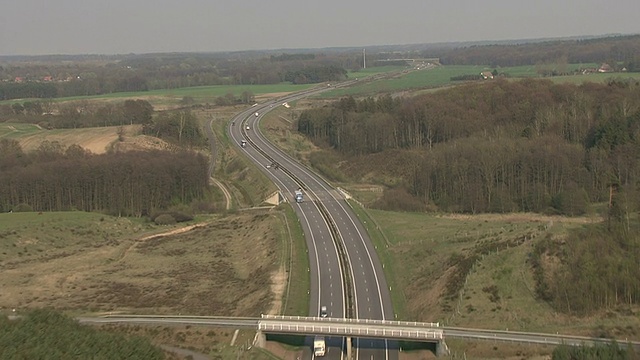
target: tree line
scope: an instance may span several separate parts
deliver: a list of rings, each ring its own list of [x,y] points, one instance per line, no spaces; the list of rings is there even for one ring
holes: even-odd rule
[[[26,154],[15,140],[1,139],[0,144],[0,184],[0,210],[9,211],[20,205],[30,211],[66,211],[70,210],[95,211],[121,216],[146,216],[177,204],[189,204],[206,196],[208,188],[207,159],[200,154],[185,151],[176,153],[161,151],[91,154],[75,144],[65,148],[57,142],[43,142],[35,152]]]
[[[141,91],[215,85],[238,85],[275,84],[284,82],[309,83],[338,80],[346,76],[346,69],[359,69],[361,62],[352,54],[335,53],[330,55],[314,54],[284,54],[275,56],[263,54],[220,55],[212,54],[158,54],[130,56],[103,59],[99,61],[81,61],[56,63],[24,62],[14,61],[0,67],[0,100],[35,98],[41,99],[62,97],[99,95],[120,92]]]
[[[206,138],[201,129],[197,118],[189,109],[181,109],[179,110],[162,112],[153,118],[151,122],[146,122],[143,126],[143,134],[153,136],[178,145],[182,147],[187,147],[192,148],[206,145]]]
[[[155,110],[148,101],[139,99],[135,100],[130,99],[120,103],[93,104],[88,101],[75,101],[58,104],[47,100],[39,101],[33,101],[17,102],[10,105],[6,104],[0,105],[0,120],[37,124],[46,129],[64,129],[111,126],[128,125],[138,124],[142,125],[150,123]]]
[[[448,65],[481,65],[493,67],[505,67],[551,63],[558,62],[577,64],[601,63],[606,62],[613,66],[619,63],[629,71],[640,71],[640,35],[634,35],[630,36],[613,36],[591,39],[553,40],[508,44],[493,44],[460,46],[453,48],[437,48],[424,50],[421,55],[427,58],[435,57],[440,59],[441,64]]]
[[[347,79],[347,72],[345,69],[335,66],[315,66],[313,67],[308,67],[301,69],[287,71],[284,77],[284,80],[296,84],[303,84],[316,83],[330,81],[338,81]]]
[[[106,79],[100,78],[96,75],[92,73],[82,77],[76,77],[65,81],[47,82],[36,81],[16,82],[0,82],[0,100],[6,100],[28,98],[51,98],[77,96],[85,96],[96,95],[120,92],[129,92],[146,91],[150,89],[146,79],[140,76],[135,75],[114,79]]]
[[[407,156],[403,163],[405,171],[397,185],[409,194],[414,205],[418,201],[421,208],[436,208],[443,211],[470,212],[547,211],[572,215],[584,214],[589,203],[608,200],[612,185],[626,189],[627,196],[635,199],[640,173],[640,88],[639,83],[617,82],[584,85],[556,84],[541,79],[470,84],[410,98],[393,98],[389,96],[359,100],[347,97],[330,106],[301,112],[297,122],[298,130],[320,145],[331,147],[347,158],[401,150],[420,156]]]

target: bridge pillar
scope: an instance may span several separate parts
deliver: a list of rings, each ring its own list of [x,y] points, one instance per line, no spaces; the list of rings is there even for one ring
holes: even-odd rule
[[[437,343],[436,346],[436,355],[437,357],[441,357],[449,355],[449,350],[447,345],[446,344],[444,339],[443,339]]]
[[[266,333],[265,335],[262,331],[258,330],[254,339],[254,346],[256,346],[260,348],[265,348],[266,346]]]
[[[346,337],[346,358],[347,360],[351,360],[352,358],[352,344],[351,337]]]

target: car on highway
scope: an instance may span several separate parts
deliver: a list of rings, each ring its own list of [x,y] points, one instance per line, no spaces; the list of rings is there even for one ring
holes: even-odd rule
[[[322,318],[326,318],[328,314],[327,310],[327,306],[321,306],[320,315]]]
[[[250,130],[250,126],[247,125],[246,128],[246,130]]]

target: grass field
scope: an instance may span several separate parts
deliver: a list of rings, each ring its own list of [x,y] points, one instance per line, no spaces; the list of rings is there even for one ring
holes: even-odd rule
[[[640,338],[640,333],[621,329],[640,329],[640,318],[611,309],[587,318],[570,316],[557,313],[545,302],[536,298],[532,268],[528,261],[536,242],[547,236],[563,237],[568,231],[602,220],[599,216],[574,218],[545,216],[534,214],[499,214],[467,215],[390,212],[370,209],[365,212],[356,206],[360,217],[372,220],[366,224],[376,243],[389,281],[399,289],[394,302],[399,318],[415,320],[440,322],[452,326],[457,326],[541,332],[557,332],[593,336],[597,336],[603,331],[625,337]],[[453,273],[451,266],[454,257],[459,265]]]
[[[367,82],[345,89],[338,89],[323,93],[317,97],[328,98],[350,95],[355,96],[372,96],[377,94],[389,92],[412,91],[444,87],[454,85],[462,82],[451,81],[452,77],[464,75],[477,75],[484,71],[491,71],[495,69],[487,66],[447,65],[428,69],[417,70],[399,74],[391,79],[379,80],[371,82]],[[596,73],[585,75],[573,75],[549,77],[543,78],[558,83],[566,83],[581,84],[587,82],[594,82],[599,83],[606,82],[612,79],[632,79],[636,81],[640,80],[640,73]],[[538,73],[538,66],[532,65],[528,66],[507,67],[497,68],[499,73],[507,75],[509,79],[517,80],[523,78],[542,78]],[[566,71],[574,71],[582,68],[597,67],[596,64],[566,64]],[[388,67],[388,71],[398,70],[396,68]],[[354,72],[350,77],[357,76]]]
[[[4,290],[0,295],[0,308],[50,307],[83,311],[136,311],[150,313],[166,313],[258,315],[269,311],[273,300],[269,288],[271,272],[279,270],[281,251],[284,241],[280,241],[276,229],[283,226],[281,218],[264,213],[240,214],[231,217],[223,215],[204,218],[196,222],[199,226],[186,233],[159,237],[148,237],[153,233],[168,232],[174,228],[159,227],[136,219],[118,218],[84,212],[61,212],[57,213],[0,213],[0,259],[3,270],[2,284]],[[224,289],[224,296],[220,297],[220,289]]]
[[[364,79],[367,77],[386,73],[391,72],[398,72],[404,70],[408,68],[407,66],[379,66],[375,67],[369,67],[355,71],[349,71],[347,75],[349,79]]]
[[[483,71],[491,71],[495,69],[511,78],[524,78],[539,77],[538,68],[554,68],[553,64],[547,65],[533,65],[495,68],[487,66],[471,65],[454,65],[438,66],[434,68],[410,71],[408,67],[394,66],[369,67],[361,70],[348,72],[348,78],[364,80],[369,77],[386,73],[398,73],[393,78],[371,82],[364,81],[360,84],[346,89],[337,89],[323,93],[317,97],[326,98],[338,97],[347,95],[368,96],[386,92],[409,91],[429,89],[453,85],[458,82],[451,82],[451,77],[466,75],[476,75]],[[217,97],[233,94],[238,97],[245,91],[253,93],[258,101],[288,93],[303,90],[317,85],[315,84],[295,85],[286,83],[262,85],[221,85],[171,89],[165,89],[137,92],[124,92],[93,96],[84,96],[57,98],[51,100],[58,102],[85,100],[107,101],[133,98],[146,99],[157,108],[161,108],[179,105],[180,101],[185,97],[192,97],[196,103],[213,103]],[[552,81],[562,83],[604,82],[614,78],[640,80],[640,73],[597,73],[586,75],[576,75],[549,77]],[[564,70],[569,72],[584,68],[595,68],[598,64],[567,64],[562,66]],[[23,103],[25,99],[0,101],[0,104]]]
[[[600,83],[604,83],[608,82],[612,80],[621,81],[633,80],[634,81],[640,81],[640,73],[593,73],[595,74],[583,75],[573,75],[558,77],[548,78],[552,81],[556,83],[565,83],[580,84],[588,82]]]
[[[355,95],[362,96],[379,94],[377,93],[404,91],[445,86],[451,84],[451,77],[466,74],[478,74],[486,68],[478,66],[439,66],[434,68],[411,71],[400,74],[394,78],[369,82],[364,81],[360,84],[355,86],[343,89],[338,89],[324,93],[318,96],[326,98],[331,97],[338,97],[348,95]]]
[[[32,124],[10,123],[2,123],[0,126],[0,138],[14,139],[19,142],[22,148],[26,153],[37,149],[43,141],[57,142],[66,147],[73,144],[77,144],[93,153],[98,154],[103,153],[109,149],[111,145],[118,140],[118,127],[114,126],[109,127],[70,129],[56,129],[48,130]],[[135,131],[136,126],[124,126],[125,130],[130,133]]]
[[[298,258],[291,260],[292,249],[301,254],[300,238],[290,216],[283,211],[260,211],[200,217],[189,225],[198,225],[185,233],[172,233],[185,225],[161,227],[140,219],[119,218],[83,212],[37,213],[0,213],[0,268],[2,272],[0,299],[0,311],[17,308],[18,315],[25,308],[50,307],[76,314],[114,312],[160,314],[177,314],[247,316],[258,316],[262,313],[281,312],[284,304],[291,313],[301,312],[302,301],[286,301],[285,296],[300,296],[306,293],[304,277],[294,276],[290,288],[282,274],[293,272],[306,275],[306,267]],[[244,336],[236,346],[228,347],[231,330],[225,331],[227,340],[219,340],[215,329],[195,330],[190,329],[131,327],[127,331],[144,331],[159,337],[160,343],[194,348],[207,352],[236,353],[253,334]],[[281,293],[272,293],[275,288]],[[299,239],[297,244],[290,242]]]
[[[547,236],[562,237],[569,231],[601,219],[597,217],[568,218],[543,216],[535,214],[503,214],[467,215],[389,212],[369,209],[365,211],[356,204],[351,203],[365,225],[375,244],[380,258],[385,265],[385,276],[393,288],[392,297],[398,319],[439,322],[447,326],[580,335],[597,337],[612,336],[619,339],[640,340],[640,320],[637,306],[632,309],[606,309],[586,317],[572,316],[556,312],[549,304],[536,297],[532,266],[529,261],[535,243]],[[533,359],[551,352],[553,347],[534,347],[522,345],[489,344],[459,341],[447,342],[452,352],[460,356],[464,353],[470,359],[485,359],[506,358]]]
[[[248,91],[255,95],[257,100],[265,96],[271,96],[303,90],[316,85],[315,84],[297,85],[285,83],[279,84],[257,85],[224,85],[206,86],[171,89],[164,89],[135,92],[122,92],[92,96],[81,96],[57,98],[51,100],[57,102],[62,102],[82,100],[113,100],[138,99],[147,99],[153,106],[177,105],[184,97],[191,97],[198,103],[214,103],[216,98],[230,94],[240,97],[243,92]],[[26,99],[12,100],[0,101],[0,105],[5,104],[22,103]]]
[[[34,124],[10,123],[2,123],[0,126],[0,138],[9,138],[9,139],[28,136],[29,135],[38,133],[43,131],[40,127]]]

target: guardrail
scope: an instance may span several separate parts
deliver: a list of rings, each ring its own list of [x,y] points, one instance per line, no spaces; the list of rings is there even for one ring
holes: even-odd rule
[[[362,338],[397,339],[423,341],[434,341],[438,342],[443,340],[443,331],[438,329],[413,330],[385,328],[380,326],[374,327],[362,325],[354,324],[350,326],[338,325],[336,324],[332,326],[328,325],[324,326],[308,324],[269,323],[261,322],[258,325],[258,329],[262,331],[268,332],[292,334],[318,335],[337,336],[346,336]]]
[[[327,317],[312,317],[296,316],[278,315],[262,314],[260,319],[271,320],[298,321],[303,322],[316,321],[330,323],[352,324],[375,325],[401,326],[408,327],[431,328],[440,328],[440,324],[431,322],[420,322],[402,321],[388,320],[366,319],[343,318]]]

